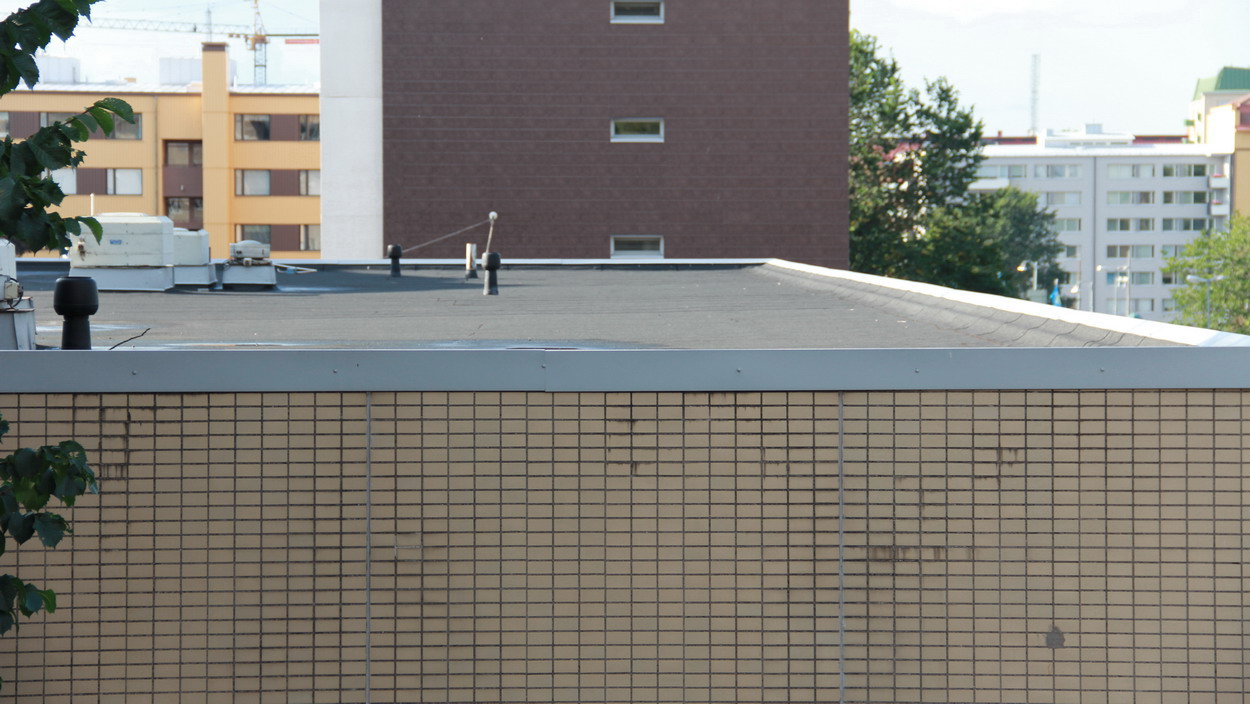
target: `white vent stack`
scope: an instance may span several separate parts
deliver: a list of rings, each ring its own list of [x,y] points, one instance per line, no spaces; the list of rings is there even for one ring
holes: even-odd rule
[[[35,350],[35,319],[33,300],[23,296],[22,288],[16,277],[16,255],[14,245],[5,239],[0,239],[0,350]]]
[[[183,228],[174,228],[173,235],[174,279],[176,287],[213,287],[216,283],[216,270],[211,261],[209,233],[204,230],[193,231]]]
[[[71,276],[87,276],[96,280],[99,291],[165,291],[174,287],[174,230],[172,221],[166,216],[154,216],[141,213],[108,213],[96,216],[104,231],[99,242],[88,232],[74,238],[75,246],[70,252]]]

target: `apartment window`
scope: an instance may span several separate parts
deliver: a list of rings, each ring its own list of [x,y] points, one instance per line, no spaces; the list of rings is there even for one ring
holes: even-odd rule
[[[1056,218],[1054,222],[1054,230],[1057,232],[1079,232],[1081,229],[1081,218]]]
[[[1163,204],[1175,204],[1179,205],[1202,204],[1208,203],[1209,199],[1209,194],[1205,191],[1163,191]]]
[[[270,172],[266,170],[245,170],[241,169],[235,171],[236,177],[236,195],[243,196],[268,196],[270,192]]]
[[[1133,313],[1149,313],[1154,311],[1154,299],[1150,298],[1135,298],[1130,301],[1127,307],[1124,298],[1106,298],[1107,312],[1116,315],[1127,315],[1130,311]]]
[[[114,130],[112,134],[103,136],[104,139],[133,140],[140,140],[142,136],[142,114],[136,112],[134,123],[130,123],[118,118],[114,118]],[[42,112],[40,116],[40,127],[46,127],[58,122],[64,122],[81,114],[74,112]],[[93,135],[100,136],[100,130],[92,130]]]
[[[133,124],[119,118],[115,118],[114,122],[115,126],[112,134],[105,139],[131,140],[138,140],[142,139],[142,114],[136,113],[134,115],[135,120]]]
[[[1044,193],[1044,204],[1047,206],[1069,206],[1081,204],[1081,193],[1079,192],[1048,192]]]
[[[173,222],[175,226],[182,227],[200,226],[203,222],[203,199],[199,197],[168,197],[166,201],[166,214]]]
[[[1135,164],[1131,165],[1110,165],[1108,169],[1108,174],[1111,179],[1131,179],[1152,178],[1155,174],[1155,169],[1154,165],[1146,164]]]
[[[302,225],[301,232],[300,247],[301,251],[320,251],[320,225]]]
[[[1202,231],[1211,228],[1211,221],[1207,218],[1162,218],[1162,231]]]
[[[1080,248],[1076,245],[1063,245],[1063,251],[1062,256],[1066,258],[1079,258],[1080,254]]]
[[[110,195],[142,195],[142,169],[107,169],[107,177],[106,193]]]
[[[1039,178],[1060,179],[1065,179],[1080,178],[1082,170],[1080,165],[1062,164],[1056,164],[1054,165],[1039,165],[1035,167],[1035,177]]]
[[[1176,310],[1176,303],[1174,299],[1170,298],[1166,298],[1162,300],[1162,310],[1165,312],[1172,312]]]
[[[1107,232],[1121,232],[1134,231],[1149,232],[1154,230],[1155,222],[1153,218],[1111,218],[1107,220]]]
[[[320,137],[320,119],[319,115],[301,115],[299,118],[299,139],[302,141],[319,141]]]
[[[166,141],[165,146],[165,164],[169,166],[202,166],[203,161],[202,148],[202,142],[196,141]]]
[[[615,142],[664,142],[664,124],[662,119],[656,118],[628,118],[612,120],[611,139]]]
[[[1183,255],[1184,247],[1186,245],[1160,245],[1160,255],[1165,258],[1171,258],[1178,257]]]
[[[662,0],[644,1],[634,1],[614,0],[611,4],[611,21],[615,23],[662,23],[664,19],[664,4]]]
[[[1178,282],[1178,274],[1170,272],[1161,272],[1161,285],[1176,285]]]
[[[1207,164],[1169,164],[1162,167],[1162,173],[1164,177],[1206,177],[1210,172]]]
[[[1154,245],[1108,245],[1106,248],[1107,258],[1152,258],[1154,255]]]
[[[978,169],[977,176],[980,178],[1006,178],[1010,179],[1023,178],[1027,177],[1027,166],[1022,164],[1015,165],[983,164]]]
[[[271,226],[267,225],[239,225],[237,230],[238,240],[251,240],[267,244],[271,244]]]
[[[0,138],[10,137],[10,117],[9,112],[0,112]]]
[[[611,241],[611,258],[656,258],[663,257],[663,238],[659,236],[612,236]]]
[[[58,185],[65,195],[73,195],[77,193],[77,173],[75,169],[71,168],[63,168],[51,172],[49,175]]]
[[[1107,205],[1145,205],[1154,203],[1154,192],[1148,191],[1112,191],[1107,193]]]
[[[300,195],[305,196],[320,196],[320,170],[301,170],[299,173],[299,182]]]
[[[241,141],[265,141],[270,139],[270,115],[239,114],[235,116],[235,139]]]
[[[1154,282],[1154,272],[1106,272],[1106,281],[1107,285],[1123,286],[1131,279],[1132,285],[1152,285]]]

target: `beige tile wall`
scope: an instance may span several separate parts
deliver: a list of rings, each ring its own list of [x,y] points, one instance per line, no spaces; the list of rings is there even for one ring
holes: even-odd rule
[[[373,702],[841,702],[840,658],[845,658],[845,702],[1241,703],[1247,695],[1247,490],[1243,460],[1250,395],[1236,391],[644,394],[426,393],[0,396],[0,410],[14,424],[5,449],[76,437],[93,452],[103,491],[69,512],[77,533],[54,552],[30,544],[5,558],[24,578],[45,581],[62,593],[62,611],[30,621],[0,654],[1,702],[363,702],[367,686]],[[839,648],[839,601],[845,601],[846,648]]]
[[[698,702],[835,701],[838,695],[837,394],[523,394],[473,393],[239,394],[0,395],[0,410],[15,425],[5,449],[75,437],[91,450],[103,491],[69,512],[77,533],[55,552],[30,544],[5,558],[26,579],[44,582],[62,594],[62,610],[30,621],[0,656],[4,702],[363,702],[419,702]]]

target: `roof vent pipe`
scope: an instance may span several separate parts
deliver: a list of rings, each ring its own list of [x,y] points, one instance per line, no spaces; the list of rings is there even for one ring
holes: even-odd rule
[[[403,253],[402,248],[396,244],[392,244],[388,246],[387,255],[391,262],[390,269],[390,277],[401,277],[400,264],[400,259]]]
[[[91,339],[89,317],[99,310],[99,297],[96,282],[90,277],[71,276],[57,279],[54,290],[53,305],[56,313],[64,318],[61,350],[91,350]]]

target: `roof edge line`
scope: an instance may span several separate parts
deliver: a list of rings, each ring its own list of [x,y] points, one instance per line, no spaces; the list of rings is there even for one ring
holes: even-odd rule
[[[941,286],[850,271],[832,269],[780,259],[771,259],[765,265],[808,274],[872,285],[987,308],[993,310],[1070,323],[1157,340],[1198,347],[1250,347],[1250,336],[1155,321],[1144,320],[1087,311],[1082,311],[990,294],[953,289]]]

